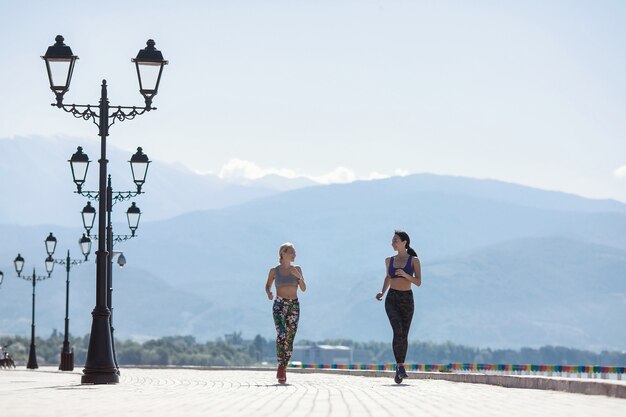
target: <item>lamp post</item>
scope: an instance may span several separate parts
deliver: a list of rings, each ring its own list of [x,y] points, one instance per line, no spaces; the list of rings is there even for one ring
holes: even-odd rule
[[[113,357],[112,340],[109,321],[110,311],[107,305],[107,260],[108,256],[106,232],[107,190],[107,173],[106,140],[111,126],[117,121],[131,120],[138,116],[155,109],[152,105],[152,100],[157,93],[163,69],[168,62],[156,48],[153,40],[148,40],[146,48],[139,51],[136,58],[132,59],[136,67],[141,93],[145,100],[145,106],[141,108],[134,106],[110,106],[108,98],[106,79],[102,81],[99,105],[63,105],[63,96],[69,89],[75,63],[78,58],[64,42],[64,38],[59,34],[55,39],[55,44],[49,47],[43,58],[45,62],[51,89],[55,94],[57,102],[52,105],[71,113],[74,117],[89,120],[98,126],[100,139],[99,182],[97,197],[99,201],[98,226],[98,248],[96,252],[96,305],[92,313],[92,325],[86,361],[81,382],[95,384],[118,383],[119,379]],[[80,193],[89,162],[87,157],[80,161],[76,160],[77,165],[72,165],[74,178]],[[79,171],[74,171],[75,166]],[[84,167],[84,172],[80,171]]]
[[[113,251],[113,244],[112,242],[109,248],[108,267],[109,265],[107,280],[108,278],[108,290],[109,288],[107,303],[108,303],[108,307],[111,313],[110,318],[110,325],[112,341],[113,357],[115,365],[116,366],[118,375],[120,374],[117,359],[115,345],[113,319],[112,292],[113,292],[112,275],[114,257],[118,255],[118,264],[121,269],[126,265],[126,259],[122,252]],[[112,235],[111,242],[116,241],[114,242],[126,240],[127,235]],[[122,239],[124,240],[117,240]]]
[[[38,369],[35,341],[35,311],[36,289],[36,282],[50,278],[54,265],[54,261],[52,257],[56,247],[56,237],[55,239],[51,232],[45,241],[46,249],[48,256],[45,260],[45,264],[47,276],[37,276],[34,266],[32,276],[21,276],[24,267],[25,259],[19,254],[14,260],[14,265],[18,277],[28,281],[32,281],[32,309],[31,332],[31,340],[29,352],[29,358],[27,364],[28,369]]]
[[[68,335],[69,333],[69,294],[70,272],[72,266],[82,264],[88,260],[88,256],[91,250],[91,239],[83,234],[82,238],[78,242],[81,248],[84,259],[71,259],[69,249],[65,260],[54,259],[54,263],[66,266],[66,295],[64,341],[60,357],[61,359],[59,367],[59,370],[64,371],[72,371],[74,368],[74,359],[73,350],[71,349]]]
[[[113,235],[112,216],[113,207],[115,203],[127,200],[142,194],[141,186],[145,183],[145,179],[150,161],[140,146],[129,161],[134,182],[136,186],[136,191],[130,191],[114,192],[111,183],[111,175],[108,176],[106,193],[107,197],[106,217],[107,221],[106,229],[107,237],[106,241],[107,259],[107,307],[110,313],[109,320],[113,361],[116,367],[118,376],[120,374],[116,356],[113,319],[112,294],[113,290],[112,275],[112,267],[114,255],[113,249],[114,243],[119,243],[135,237],[141,215],[141,211],[134,201],[126,212],[127,219],[131,235]],[[82,152],[83,148],[79,147],[69,160],[74,181],[77,187],[76,193],[93,200],[99,200],[99,193],[95,191],[88,191],[82,190],[88,168],[89,160],[88,156]],[[83,225],[89,237],[96,215],[96,209],[88,202],[81,212]],[[96,235],[95,239],[100,240]]]

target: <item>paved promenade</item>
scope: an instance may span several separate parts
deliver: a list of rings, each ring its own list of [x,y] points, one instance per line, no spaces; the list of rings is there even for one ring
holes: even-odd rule
[[[626,416],[626,399],[529,389],[506,388],[483,384],[462,383],[439,380],[410,379],[397,386],[391,378],[380,378],[324,373],[288,373],[288,385],[276,385],[274,372],[241,370],[157,369],[122,368],[120,385],[80,385],[80,370],[68,373],[45,367],[34,371],[22,369],[0,370],[0,415],[7,417],[91,417],[148,416],[152,417],[179,416],[252,416],[256,417],[311,416],[387,417],[396,416],[457,416],[461,417],[484,416],[551,416]]]

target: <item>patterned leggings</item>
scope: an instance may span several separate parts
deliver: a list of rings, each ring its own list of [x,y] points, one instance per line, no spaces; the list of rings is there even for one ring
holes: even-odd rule
[[[385,308],[391,325],[393,330],[393,338],[392,345],[395,358],[397,363],[404,363],[408,347],[408,335],[414,311],[414,300],[412,291],[401,291],[389,289],[385,302]]]
[[[280,297],[276,297],[273,306],[273,317],[277,333],[276,344],[276,350],[278,363],[287,366],[292,354],[293,347],[293,343],[296,333],[299,319],[300,309],[299,301],[296,299],[287,299]]]

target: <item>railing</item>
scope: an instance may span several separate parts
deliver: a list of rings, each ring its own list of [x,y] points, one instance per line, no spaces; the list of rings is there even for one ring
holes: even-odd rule
[[[545,374],[550,377],[557,373],[558,376],[577,377],[581,377],[585,375],[589,378],[594,378],[599,377],[603,379],[608,379],[610,375],[616,375],[617,379],[621,381],[622,375],[626,372],[626,367],[612,366],[570,365],[544,365],[522,364],[491,364],[469,363],[451,363],[447,364],[405,364],[406,371],[441,372],[468,372],[505,373],[522,375],[525,374]],[[315,369],[365,370],[378,371],[395,371],[396,364],[296,364],[290,364],[290,368]]]

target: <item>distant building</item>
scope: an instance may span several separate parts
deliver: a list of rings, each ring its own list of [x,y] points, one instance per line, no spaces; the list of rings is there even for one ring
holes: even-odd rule
[[[240,332],[232,332],[234,333],[224,335],[225,344],[235,347],[241,347],[243,343],[242,333]]]
[[[291,360],[294,362],[300,362],[306,364],[349,364],[353,362],[353,351],[351,347],[339,345],[322,345],[315,344],[311,345],[294,346]]]

